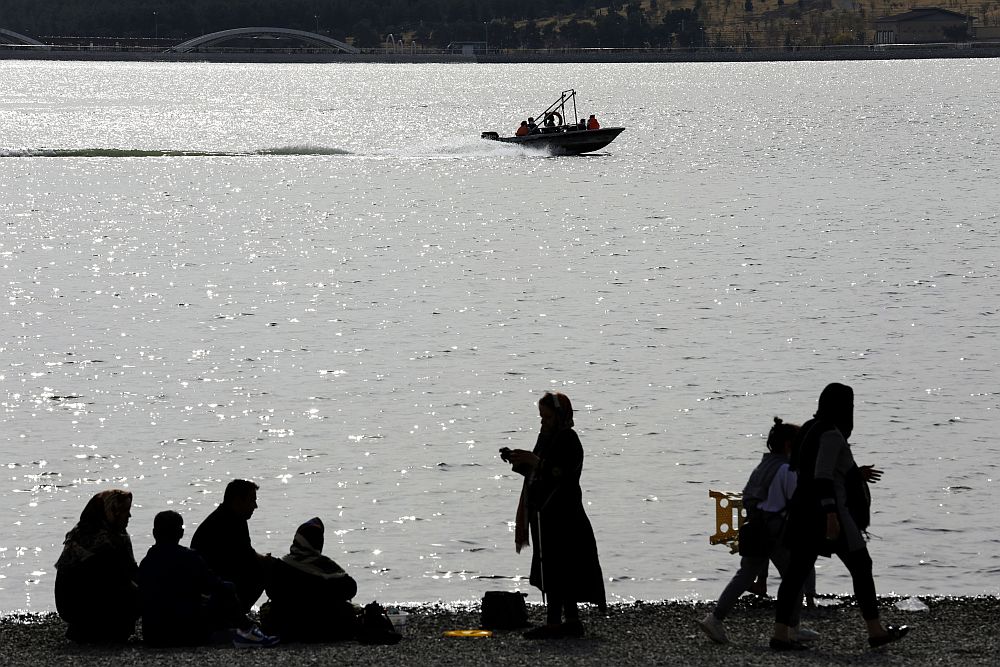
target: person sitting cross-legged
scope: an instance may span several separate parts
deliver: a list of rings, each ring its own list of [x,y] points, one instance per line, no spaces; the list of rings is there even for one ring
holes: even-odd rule
[[[215,574],[234,585],[245,612],[249,612],[263,592],[269,571],[275,560],[269,556],[257,553],[251,543],[248,522],[257,508],[257,484],[249,480],[235,479],[226,486],[222,503],[196,528],[190,547],[199,554]]]
[[[155,515],[153,529],[154,544],[140,564],[138,574],[141,601],[143,638],[148,645],[162,647],[208,644],[214,632],[232,629],[234,645],[238,647],[269,647],[278,643],[277,637],[265,636],[245,613],[234,586],[215,575],[196,552],[179,544],[184,533],[183,518],[176,511],[164,511]]]
[[[274,564],[266,591],[270,600],[261,607],[262,625],[266,631],[278,634],[286,641],[335,641],[355,638],[359,630],[357,618],[359,611],[350,601],[357,593],[357,583],[336,562],[322,554],[324,539],[324,526],[320,518],[313,518],[300,526],[297,530],[289,553]]]
[[[69,639],[83,643],[125,643],[134,632],[139,612],[139,596],[135,578],[137,568],[127,527],[131,515],[132,493],[121,489],[110,489],[95,494],[86,505],[77,524],[66,536],[62,552],[56,564],[55,601],[59,615],[68,625],[66,634]]]

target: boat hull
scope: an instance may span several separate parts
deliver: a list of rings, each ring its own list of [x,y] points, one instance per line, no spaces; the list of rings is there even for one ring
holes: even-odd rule
[[[576,155],[600,150],[612,142],[626,128],[620,127],[608,127],[595,130],[572,130],[552,132],[544,132],[522,136],[502,137],[493,132],[482,132],[482,138],[501,142],[514,144],[546,151],[554,155]]]

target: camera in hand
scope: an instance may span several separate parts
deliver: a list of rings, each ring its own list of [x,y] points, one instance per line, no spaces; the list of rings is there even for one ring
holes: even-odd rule
[[[523,475],[528,475],[531,471],[532,467],[522,462],[521,464],[512,464],[512,468],[513,472]],[[511,463],[510,456],[513,453],[511,449],[507,447],[503,447],[499,451],[501,459],[505,462]]]

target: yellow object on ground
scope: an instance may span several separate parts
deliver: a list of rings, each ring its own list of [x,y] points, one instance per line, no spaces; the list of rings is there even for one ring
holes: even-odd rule
[[[459,637],[457,638],[467,637],[474,638],[489,637],[493,637],[493,632],[489,630],[475,629],[469,629],[467,630],[451,630],[443,633],[443,637]]]

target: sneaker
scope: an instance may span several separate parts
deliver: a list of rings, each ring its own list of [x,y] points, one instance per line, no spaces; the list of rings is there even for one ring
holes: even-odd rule
[[[885,626],[885,634],[877,637],[869,637],[868,641],[872,648],[877,648],[899,640],[906,636],[910,629],[907,625],[897,626],[892,624]]]
[[[254,626],[247,630],[238,629],[234,631],[233,644],[235,648],[267,648],[275,646],[279,643],[279,638],[275,636],[265,635],[258,627]]]
[[[726,634],[723,622],[714,616],[714,614],[709,613],[705,618],[698,621],[696,623],[712,641],[721,644],[728,643],[728,638]]]
[[[815,641],[820,638],[821,634],[814,630],[800,626],[798,627],[790,628],[789,635],[791,640],[801,642],[810,642]]]

